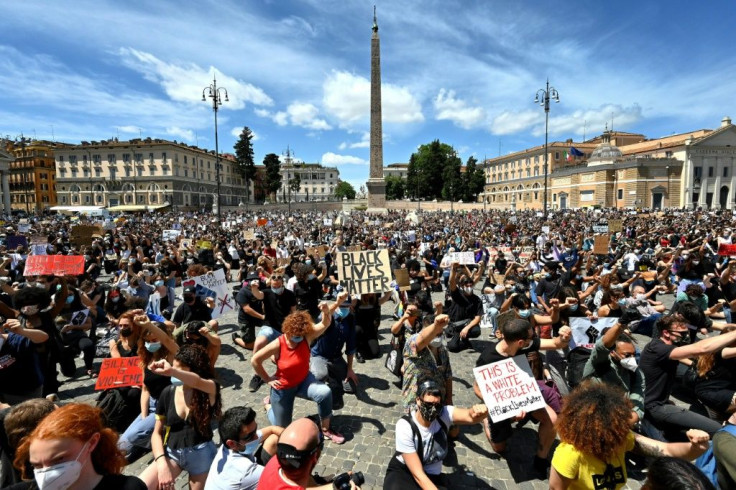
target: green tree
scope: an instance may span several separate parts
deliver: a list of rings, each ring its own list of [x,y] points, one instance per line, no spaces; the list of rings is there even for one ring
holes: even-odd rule
[[[475,202],[478,196],[483,190],[485,182],[485,176],[483,167],[478,165],[478,160],[471,156],[468,159],[466,163],[466,171],[463,175],[462,181],[463,179],[462,187],[463,191],[461,197],[464,202]]]
[[[276,192],[278,191],[281,186],[282,178],[280,170],[280,163],[279,156],[273,153],[269,153],[264,158],[263,162],[265,169],[264,191],[275,201]]]
[[[444,193],[450,194],[450,187],[455,188],[459,193],[460,182],[456,180],[459,176],[459,167],[461,163],[450,145],[435,140],[428,144],[421,145],[416,152],[411,155],[408,168],[406,192],[416,198],[431,199],[443,197]],[[451,178],[450,182],[446,181],[447,176]],[[448,165],[452,168],[446,172]]]
[[[406,191],[406,181],[400,177],[396,176],[385,176],[386,190],[386,198],[390,200],[398,200],[403,199]]]
[[[299,173],[295,173],[293,177],[288,181],[288,185],[292,195],[296,198],[296,194],[297,194],[300,188],[301,184],[301,178]]]
[[[356,191],[350,183],[345,181],[340,181],[335,188],[334,193],[335,197],[340,200],[346,197],[350,200],[355,199],[356,195]]]
[[[246,203],[250,201],[250,188],[249,183],[255,178],[256,170],[254,159],[254,155],[252,142],[253,134],[249,128],[245,126],[240,134],[238,139],[234,146],[235,156],[238,171],[245,180],[246,194]]]
[[[462,198],[463,188],[463,180],[461,171],[462,163],[459,157],[457,157],[454,152],[448,156],[441,174],[443,183],[441,191],[441,195],[443,199],[448,200],[457,201]]]

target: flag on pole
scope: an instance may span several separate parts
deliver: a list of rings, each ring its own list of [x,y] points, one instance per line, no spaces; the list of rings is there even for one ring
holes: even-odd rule
[[[573,146],[571,146],[570,149],[570,154],[575,157],[580,157],[584,156],[584,153],[577,149]]]
[[[565,161],[570,162],[572,161],[572,155],[570,154],[566,151],[564,151],[564,157]]]

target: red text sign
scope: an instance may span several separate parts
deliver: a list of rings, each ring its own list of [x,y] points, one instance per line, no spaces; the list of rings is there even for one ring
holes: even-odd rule
[[[80,275],[84,273],[84,256],[46,255],[32,255],[27,258],[23,276],[52,275],[60,276],[71,275]]]
[[[134,357],[108,358],[102,361],[101,369],[96,381],[95,390],[104,390],[123,387],[134,386],[142,386],[143,382],[143,373],[139,363],[139,357]]]

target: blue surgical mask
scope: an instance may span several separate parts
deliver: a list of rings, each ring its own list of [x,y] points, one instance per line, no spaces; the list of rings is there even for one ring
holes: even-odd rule
[[[156,287],[160,287],[164,285],[164,281],[162,280],[158,280],[154,282],[154,284]]]
[[[73,303],[74,299],[74,295],[68,295],[66,299],[66,303],[69,304]]]
[[[308,259],[309,260],[305,260],[305,264],[308,265],[312,265],[312,260]]]
[[[150,353],[154,353],[158,351],[161,347],[163,345],[159,342],[145,342],[145,347]]]
[[[247,456],[251,456],[254,454],[261,442],[262,433],[259,429],[256,434],[257,438],[250,442],[246,443],[244,449],[241,451],[237,451],[242,455]]]
[[[518,313],[521,318],[528,318],[530,317],[532,312],[531,311],[530,309],[524,309],[522,310],[518,310]]]
[[[618,304],[621,306],[625,306],[626,304],[626,299],[624,298],[618,300]]]
[[[170,379],[172,385],[175,386],[180,386],[184,384],[183,381],[178,378],[174,376],[171,376]]]
[[[350,308],[348,307],[340,307],[339,310],[339,316],[342,318],[346,318],[350,313]]]
[[[289,339],[294,343],[297,344],[303,341],[304,337],[302,336],[294,336]]]
[[[547,273],[544,275],[545,279],[550,279],[552,278],[552,274],[551,273]]]
[[[308,276],[308,280],[312,280],[316,278],[316,275],[314,274],[309,274]]]
[[[572,304],[571,306],[570,304],[569,310],[575,312],[573,311],[577,311],[579,306],[578,304]]]
[[[276,288],[272,287],[271,289],[273,293],[277,294],[281,294],[283,292],[284,288],[283,285],[282,287]]]

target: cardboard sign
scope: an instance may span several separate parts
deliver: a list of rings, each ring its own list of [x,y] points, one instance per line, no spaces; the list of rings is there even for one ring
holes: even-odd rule
[[[599,235],[595,236],[594,249],[594,254],[599,255],[604,255],[608,254],[609,250],[609,245],[610,239],[609,235]]]
[[[70,241],[82,245],[91,245],[95,235],[104,236],[104,229],[98,225],[77,225],[71,228],[71,232]]]
[[[355,296],[366,293],[382,293],[390,290],[391,271],[388,251],[384,249],[379,251],[345,252],[338,252],[336,259],[339,278],[350,294]]]
[[[203,299],[210,297],[215,301],[215,306],[211,315],[213,319],[217,318],[222,314],[231,311],[236,310],[237,306],[232,295],[232,291],[228,288],[223,269],[218,270],[199,276],[193,278],[182,283],[183,287],[190,286],[194,286],[196,291],[196,295]]]
[[[608,231],[613,233],[623,231],[623,220],[619,219],[610,219],[608,222],[608,226],[609,230]]]
[[[253,229],[247,229],[243,231],[243,235],[244,239],[249,240],[254,240],[255,238],[255,230]]]
[[[361,245],[350,245],[352,246],[348,246],[347,249],[350,252],[358,252],[362,250],[362,249]]]
[[[393,269],[395,279],[400,291],[406,291],[411,289],[409,274],[408,269]]]
[[[170,229],[168,230],[163,230],[163,232],[162,237],[164,241],[175,241],[181,233],[181,230]]]
[[[514,417],[523,411],[529,413],[535,410],[545,407],[545,402],[536,380],[533,376],[529,363],[524,355],[517,356],[482,366],[473,369],[474,376],[493,422],[496,423]]]
[[[592,348],[595,343],[600,336],[602,330],[607,327],[611,327],[616,324],[618,319],[614,317],[609,317],[599,318],[594,321],[586,317],[571,317],[569,321],[572,332],[572,337],[569,348],[581,347]]]
[[[25,248],[29,245],[25,236],[14,235],[7,237],[7,247],[9,250],[13,250],[20,246]]]
[[[182,250],[187,250],[191,245],[191,239],[182,239],[179,243],[179,249]]]
[[[328,251],[328,247],[325,245],[319,245],[321,246],[307,248],[307,255],[311,255],[319,257],[324,257]]]
[[[80,275],[84,273],[84,256],[46,255],[31,255],[27,259],[23,276],[52,275],[60,276],[71,275]]]
[[[95,386],[95,390],[99,391],[114,388],[133,386],[142,386],[143,382],[143,373],[139,364],[140,358],[136,356],[134,357],[108,358],[102,360],[102,364]]]
[[[461,265],[470,265],[475,264],[475,255],[471,250],[466,252],[452,252],[444,255],[440,265],[442,267],[446,267],[452,264],[453,262],[457,262]]]
[[[32,255],[47,255],[47,246],[44,244],[35,244],[31,246],[31,251]]]
[[[723,244],[723,243],[719,245],[718,250],[718,255],[725,256],[727,256],[736,255],[736,244]]]
[[[542,232],[548,235],[550,232],[550,227],[548,226],[542,226]]]

